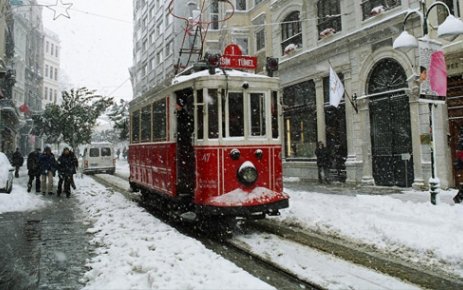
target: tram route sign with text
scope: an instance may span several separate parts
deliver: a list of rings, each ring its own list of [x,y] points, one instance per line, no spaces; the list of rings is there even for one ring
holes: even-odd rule
[[[252,70],[257,68],[257,57],[251,56],[242,55],[242,52],[239,46],[235,44],[231,44],[224,48],[224,53],[220,59],[220,67],[222,68],[243,69],[247,69]]]

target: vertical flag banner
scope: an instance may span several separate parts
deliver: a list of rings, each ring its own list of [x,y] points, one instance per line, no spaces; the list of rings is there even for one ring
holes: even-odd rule
[[[341,81],[336,73],[332,68],[330,65],[329,87],[330,93],[329,97],[330,101],[330,105],[331,105],[337,108],[344,94],[344,87]]]
[[[420,101],[430,103],[446,103],[447,83],[447,70],[444,53],[441,49],[441,44],[426,38],[419,40],[419,53],[420,75],[419,81],[420,83]]]

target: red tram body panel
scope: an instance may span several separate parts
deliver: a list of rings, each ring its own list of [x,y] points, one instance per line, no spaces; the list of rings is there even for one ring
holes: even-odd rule
[[[175,78],[171,87],[161,90],[155,90],[130,102],[130,132],[131,140],[128,157],[130,172],[129,182],[132,188],[141,190],[144,197],[160,197],[169,200],[180,208],[203,215],[242,217],[264,216],[268,214],[278,214],[279,209],[288,207],[288,196],[283,192],[282,171],[282,148],[280,91],[278,79],[265,76],[233,71],[218,70],[216,74],[210,75],[206,70]]]

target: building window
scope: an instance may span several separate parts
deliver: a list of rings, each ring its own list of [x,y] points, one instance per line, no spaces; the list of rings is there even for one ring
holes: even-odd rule
[[[317,4],[318,12],[318,27],[319,39],[337,32],[342,31],[341,20],[340,0],[319,0]]]
[[[57,90],[54,90],[54,102],[56,105],[57,101]]]
[[[243,55],[248,55],[249,53],[249,44],[248,46],[249,41],[248,38],[242,37],[238,37],[234,39],[234,41],[237,45],[238,44],[242,51]]]
[[[45,50],[46,48],[46,53],[50,52],[49,51],[49,41],[46,41],[46,46]]]
[[[457,8],[458,8],[459,4],[457,0],[442,0],[440,1],[447,5],[450,11],[450,13],[456,17],[459,17],[459,9],[454,9]],[[443,6],[439,5],[435,8],[437,8],[438,21],[439,25],[443,23],[441,22],[444,22],[447,16],[447,11]]]
[[[166,17],[166,27],[172,23],[173,22],[173,18],[172,14],[168,13]]]
[[[264,0],[254,0],[255,6],[256,6]]]
[[[173,41],[169,41],[166,45],[166,57],[172,54],[173,52]]]
[[[55,56],[58,57],[58,46],[56,46],[55,49]]]
[[[399,0],[366,0],[361,3],[363,18],[363,20],[367,19],[385,11],[399,6],[401,5],[401,1]]]
[[[49,92],[49,100],[51,101],[53,98],[53,91],[50,87]]]
[[[142,47],[142,51],[145,52],[147,49],[147,41],[145,38],[143,41]]]
[[[287,87],[283,89],[283,97],[285,109],[284,114],[284,127],[286,139],[285,144],[285,156],[288,158],[313,158],[317,142],[317,118],[316,107],[315,84],[313,80],[310,80]]]
[[[50,79],[53,79],[53,68],[54,67],[50,66]]]
[[[218,1],[213,1],[210,5],[210,18],[211,22],[210,29],[214,30],[218,30],[219,28],[219,13],[218,15],[219,10],[218,5]]]
[[[49,54],[54,55],[54,45],[55,44],[51,43],[51,48],[50,52],[52,52]]]
[[[236,0],[236,6],[235,4],[236,10],[240,11],[244,11],[247,10],[246,0]]]
[[[163,27],[162,22],[158,24],[156,28],[156,32],[158,36],[160,36],[163,30]]]
[[[45,65],[45,77],[48,77],[49,75],[49,66],[47,65]]]
[[[162,54],[162,50],[160,51],[156,54],[156,60],[157,64],[159,64],[163,61]]]
[[[256,51],[258,51],[264,48],[265,46],[265,25],[264,27],[265,21],[265,16],[263,15],[254,20],[253,23],[254,27],[256,27],[255,30]]]
[[[58,71],[56,67],[54,70],[54,75],[55,73],[54,78],[56,81],[58,78]]]
[[[281,29],[282,41],[281,43],[282,55],[285,54],[285,50],[289,45],[294,46],[298,48],[302,47],[302,34],[301,23],[299,18],[300,14],[299,11],[294,11],[286,17],[281,25]]]
[[[44,91],[44,95],[45,96],[42,98],[46,100],[48,96],[48,87],[45,87]]]

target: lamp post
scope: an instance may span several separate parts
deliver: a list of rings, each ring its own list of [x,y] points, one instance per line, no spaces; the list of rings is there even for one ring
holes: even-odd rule
[[[437,1],[430,5],[430,7],[426,9],[426,5],[425,0],[421,0],[420,2],[422,13],[418,10],[413,10],[407,13],[403,22],[403,30],[399,37],[394,41],[393,46],[394,49],[403,50],[415,49],[419,47],[417,39],[406,31],[405,27],[406,23],[410,16],[417,14],[420,18],[422,22],[423,37],[419,40],[429,43],[430,39],[428,35],[428,16],[430,12],[434,7],[441,6],[445,8],[447,13],[447,16],[444,22],[438,26],[437,33],[438,37],[450,37],[454,38],[463,33],[463,22],[451,14],[450,10],[446,4],[440,1]],[[430,200],[432,204],[436,205],[436,198],[440,181],[436,176],[435,167],[434,163],[435,159],[434,153],[435,153],[433,133],[433,116],[432,108],[439,103],[445,102],[445,98],[435,101],[436,99],[431,98],[427,100],[429,108],[429,119],[430,141],[431,163],[431,178],[429,179],[430,195]]]

